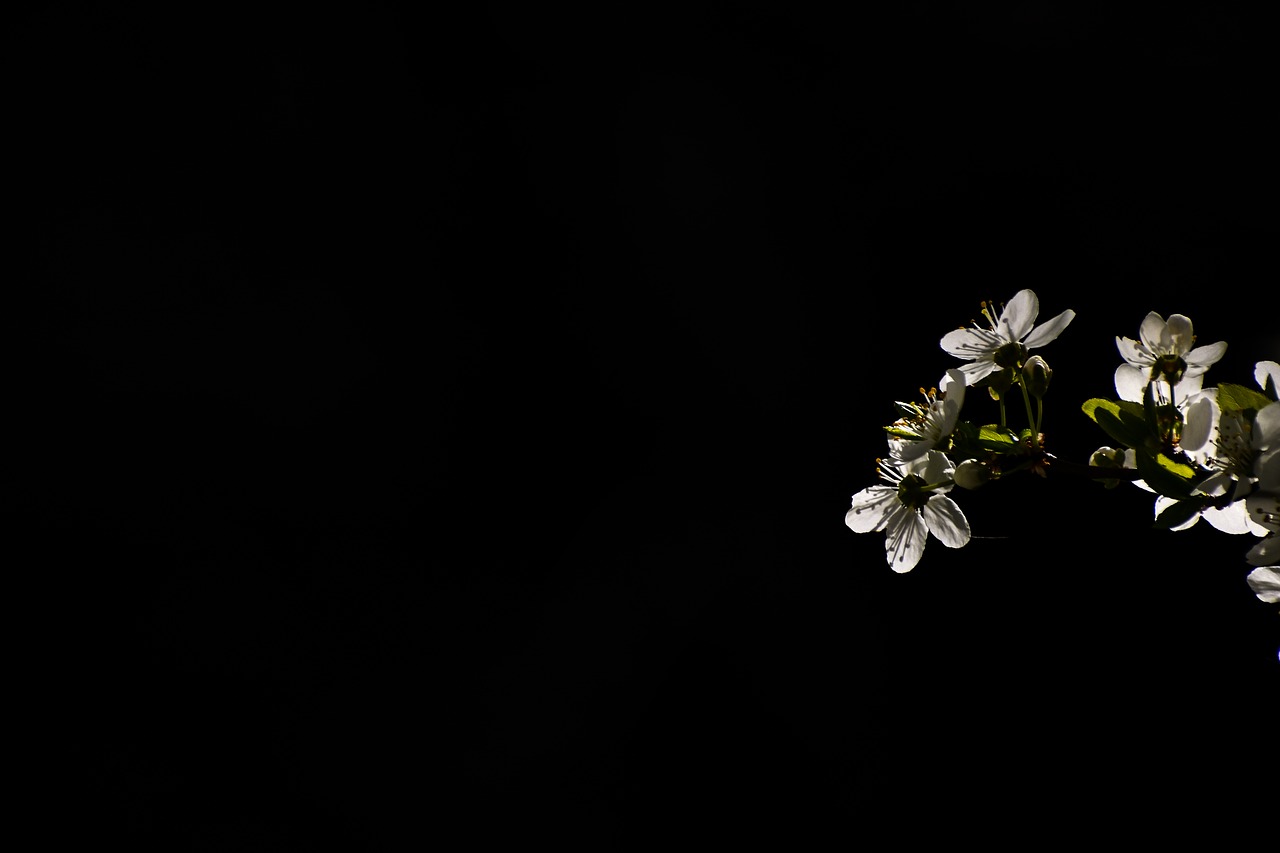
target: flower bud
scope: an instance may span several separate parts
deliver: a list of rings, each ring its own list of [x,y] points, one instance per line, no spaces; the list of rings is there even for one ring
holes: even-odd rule
[[[1113,468],[1124,468],[1124,451],[1107,446],[1103,446],[1094,451],[1090,457],[1089,464],[1094,467]]]
[[[1125,467],[1126,451],[1122,449],[1118,449],[1107,446],[1103,446],[1094,451],[1089,460],[1089,465],[1094,467],[1114,469],[1121,469]],[[1114,489],[1120,484],[1121,480],[1113,478],[1104,478],[1099,480],[1106,489]]]
[[[974,459],[970,459],[960,463],[953,472],[952,478],[956,485],[966,489],[975,489],[983,485],[992,478],[992,473],[988,467]]]
[[[1043,398],[1048,388],[1053,372],[1041,356],[1036,355],[1027,360],[1022,373],[1024,383],[1029,393],[1038,399]]]

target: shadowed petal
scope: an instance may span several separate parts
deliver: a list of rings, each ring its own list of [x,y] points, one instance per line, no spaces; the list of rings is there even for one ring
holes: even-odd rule
[[[1188,406],[1184,418],[1184,426],[1181,434],[1180,445],[1183,450],[1193,452],[1205,446],[1218,419],[1219,413],[1214,394],[1205,393]]]
[[[929,455],[918,473],[929,483],[936,483],[950,478],[951,473],[954,469],[952,462],[942,451],[933,450]],[[937,493],[943,493],[948,490],[950,486],[940,487]]]
[[[967,384],[971,386],[995,371],[997,367],[993,360],[988,359],[962,364],[959,369],[965,374]]]
[[[1177,502],[1176,499],[1167,496],[1159,495],[1156,499],[1154,506],[1153,518],[1159,516],[1163,511]],[[1197,513],[1178,525],[1169,528],[1170,530],[1177,531],[1185,530],[1195,525],[1200,520],[1200,514]]]
[[[933,442],[926,440],[901,439],[903,440],[896,440],[890,444],[890,454],[892,458],[900,462],[911,462],[925,455],[933,447]]]
[[[1280,402],[1275,402],[1263,407],[1256,415],[1253,427],[1255,448],[1262,453],[1280,445]]]

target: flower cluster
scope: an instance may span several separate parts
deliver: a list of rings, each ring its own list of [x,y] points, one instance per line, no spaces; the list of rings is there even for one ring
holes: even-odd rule
[[[1047,451],[1042,431],[1043,404],[1053,373],[1044,357],[1030,353],[1056,340],[1076,317],[1070,309],[1037,326],[1040,302],[1034,291],[1023,289],[1005,305],[982,303],[983,323],[953,330],[940,338],[940,349],[963,363],[946,371],[936,388],[921,389],[924,403],[895,403],[895,421],[887,426],[887,457],[876,460],[880,482],[855,494],[844,520],[854,533],[885,532],[887,562],[895,572],[910,572],[920,561],[930,534],[951,549],[965,546],[972,539],[968,520],[954,498],[953,486],[971,490],[1021,471],[1046,476],[1049,470],[1076,472],[1110,489],[1126,482],[1154,494],[1153,524],[1177,532],[1204,520],[1220,532],[1255,538],[1245,555],[1247,585],[1262,602],[1280,605],[1280,362],[1257,361],[1253,386],[1224,383],[1206,386],[1207,373],[1226,354],[1226,341],[1198,347],[1191,320],[1186,315],[1148,313],[1135,338],[1114,338],[1121,362],[1112,379],[1117,398],[1089,398],[1081,408],[1112,441],[1094,452],[1086,463],[1058,459]],[[967,393],[980,388],[999,404],[997,423],[977,424],[960,418]],[[1020,397],[1027,424],[1017,429],[1010,425],[1007,401]]]

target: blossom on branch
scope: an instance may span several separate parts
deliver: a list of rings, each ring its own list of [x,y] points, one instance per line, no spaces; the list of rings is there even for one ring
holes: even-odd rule
[[[886,531],[886,561],[895,572],[904,573],[914,568],[922,557],[929,533],[950,548],[959,548],[968,543],[971,535],[968,521],[959,506],[946,494],[953,486],[951,478],[954,466],[945,454],[936,450],[929,450],[926,454],[909,461],[877,460],[878,473],[883,483],[875,484],[853,495],[851,506],[844,518],[848,527],[858,533]]]
[[[1204,373],[1225,354],[1227,344],[1223,340],[1207,346],[1193,348],[1195,337],[1191,320],[1183,314],[1172,314],[1167,321],[1153,310],[1144,318],[1139,331],[1139,340],[1117,336],[1116,345],[1124,362],[1115,372],[1114,381],[1117,394],[1124,400],[1141,401],[1147,384],[1153,380],[1157,383],[1154,390],[1157,401],[1166,402],[1174,398],[1172,387],[1179,386],[1178,395],[1187,396],[1200,390]]]
[[[945,352],[966,362],[960,366],[971,386],[996,371],[1011,368],[1020,368],[1026,362],[1029,350],[1039,348],[1056,339],[1075,317],[1073,309],[1065,311],[1038,327],[1034,325],[1039,313],[1038,296],[1028,288],[1016,294],[998,315],[994,317],[994,308],[983,302],[982,313],[990,328],[974,327],[953,330],[941,338],[940,345]]]
[[[886,429],[890,435],[890,455],[895,461],[906,462],[921,457],[951,435],[963,404],[967,377],[960,370],[950,369],[941,381],[940,388],[929,391],[921,390],[926,398],[926,405],[897,402],[897,407],[902,416]]]

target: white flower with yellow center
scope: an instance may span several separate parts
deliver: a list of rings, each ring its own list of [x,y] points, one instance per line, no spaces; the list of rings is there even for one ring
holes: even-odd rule
[[[1188,396],[1201,389],[1205,372],[1224,355],[1227,345],[1224,341],[1201,347],[1194,347],[1195,337],[1191,320],[1183,314],[1173,314],[1166,320],[1157,312],[1151,312],[1144,318],[1139,331],[1139,340],[1118,336],[1115,343],[1124,362],[1115,372],[1114,380],[1117,393],[1122,400],[1141,402],[1147,383],[1154,381],[1153,395],[1157,403],[1166,403],[1176,398],[1172,389],[1177,386],[1177,396]]]
[[[961,509],[946,493],[951,490],[954,466],[944,453],[930,449],[926,454],[909,461],[877,460],[878,473],[883,483],[873,485],[855,494],[845,519],[848,528],[858,533],[886,531],[886,561],[895,572],[903,573],[912,570],[922,557],[929,533],[949,548],[958,548],[968,543],[971,536],[969,524]]]
[[[894,461],[905,462],[921,457],[951,435],[963,405],[965,390],[965,374],[957,369],[950,369],[940,382],[941,389],[920,390],[926,401],[924,405],[896,402],[901,417],[885,430],[889,433],[890,456]]]
[[[1065,311],[1038,327],[1034,325],[1039,313],[1038,296],[1028,288],[1018,292],[996,317],[993,307],[984,302],[981,311],[990,328],[983,328],[975,324],[972,328],[961,328],[947,333],[940,341],[941,348],[950,355],[967,361],[960,366],[971,386],[995,371],[1012,368],[1021,368],[1028,358],[1028,351],[1041,347],[1057,338],[1075,316],[1073,309]]]

